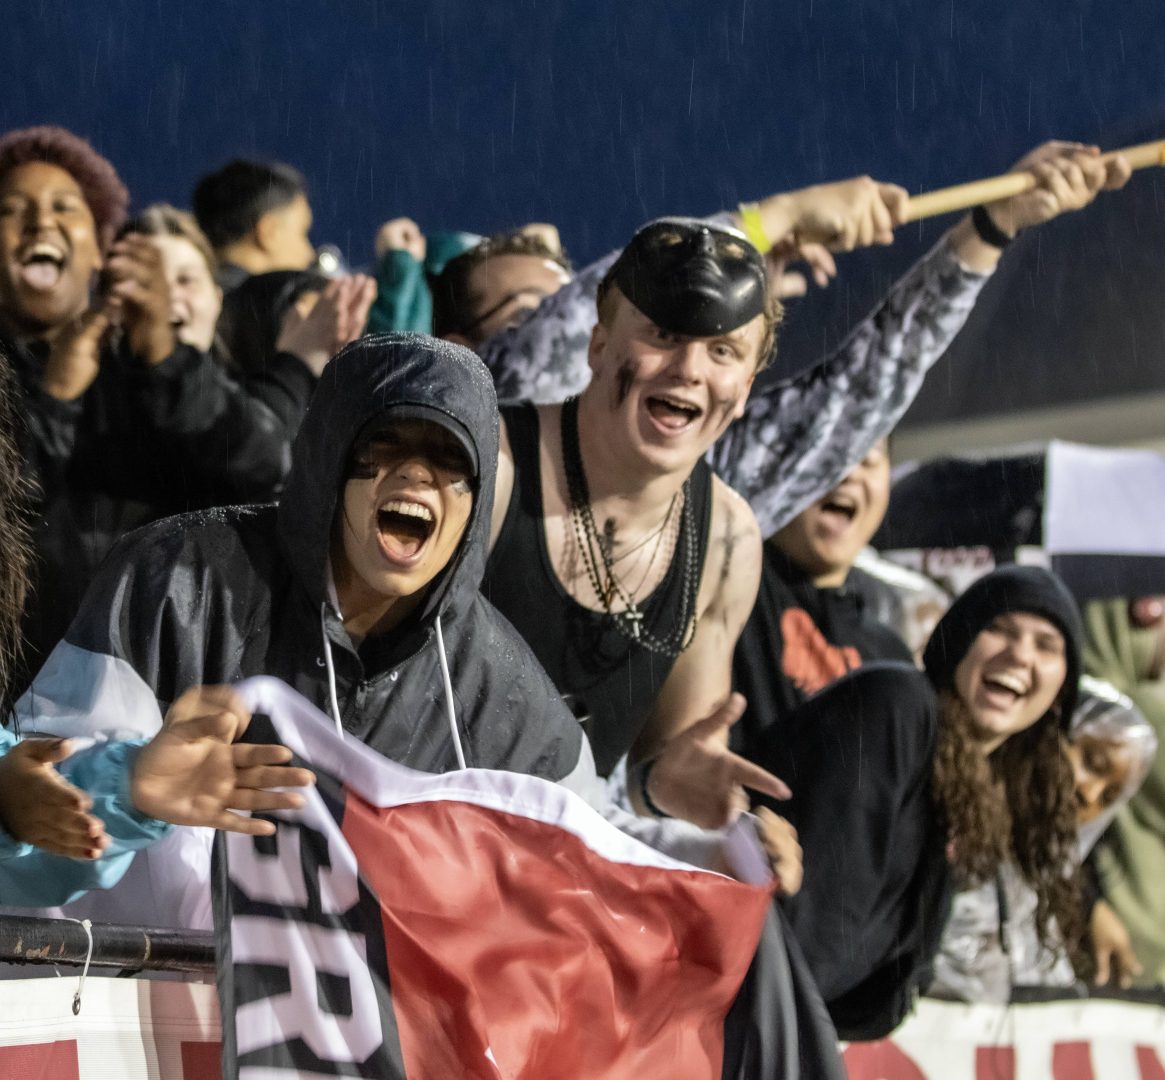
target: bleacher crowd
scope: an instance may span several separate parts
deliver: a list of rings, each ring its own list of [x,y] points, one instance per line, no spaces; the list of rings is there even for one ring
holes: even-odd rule
[[[723,869],[718,832],[750,810],[777,884],[776,896],[841,1039],[874,1039],[894,1030],[918,995],[1005,1003],[1016,985],[1161,985],[1165,973],[1165,774],[1154,753],[1165,716],[1165,595],[1093,598],[1083,607],[1048,568],[999,565],[954,597],[868,551],[890,505],[892,431],[1018,233],[1088,206],[1128,180],[1128,165],[1080,144],[1046,143],[1013,166],[1036,177],[1034,190],[976,209],[955,223],[835,350],[795,378],[754,382],[779,348],[783,304],[837,276],[835,255],[891,241],[908,205],[904,189],[862,177],[764,197],[705,217],[646,221],[621,249],[582,269],[572,265],[553,225],[532,223],[492,237],[389,219],[371,239],[367,274],[316,258],[309,186],[289,164],[239,160],[224,164],[173,205],[136,206],[110,162],[72,132],[39,126],[0,137],[0,676],[6,722],[0,769],[0,905],[89,912],[110,922],[209,927],[206,877],[176,841],[191,825],[265,834],[312,780],[283,747],[240,741],[251,715],[228,686],[249,675],[277,675],[347,732],[390,759],[433,773],[470,765],[528,773],[570,786],[632,835],[690,862]],[[903,599],[925,595],[929,620],[901,619]]]

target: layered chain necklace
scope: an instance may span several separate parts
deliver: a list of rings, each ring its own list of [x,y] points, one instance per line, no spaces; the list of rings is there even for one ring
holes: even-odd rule
[[[686,479],[682,488],[678,545],[682,545],[680,616],[664,637],[645,625],[645,617],[636,602],[635,594],[627,589],[616,574],[613,553],[613,536],[600,535],[595,522],[582,460],[578,430],[578,397],[572,397],[563,404],[561,423],[562,451],[570,504],[569,515],[589,581],[606,614],[625,637],[653,652],[675,658],[690,645],[695,635],[698,567],[697,531],[690,493],[691,476]],[[660,543],[677,503],[674,496],[659,532]],[[612,610],[616,599],[621,602],[624,610]]]

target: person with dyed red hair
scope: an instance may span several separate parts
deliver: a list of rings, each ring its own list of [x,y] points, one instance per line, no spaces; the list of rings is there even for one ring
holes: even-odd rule
[[[172,321],[169,291],[159,250],[148,238],[132,234],[113,240],[126,215],[129,197],[112,164],[76,135],[57,127],[32,127],[0,137],[0,345],[12,360],[20,386],[26,457],[42,491],[35,544],[39,564],[25,629],[32,661],[43,657],[64,631],[91,576],[113,541],[130,529],[163,514],[217,503],[265,498],[274,493],[289,462],[288,438],[276,416],[224,372],[204,350],[178,340]]]

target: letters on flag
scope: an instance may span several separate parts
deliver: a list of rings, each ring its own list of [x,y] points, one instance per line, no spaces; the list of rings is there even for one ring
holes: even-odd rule
[[[303,811],[277,815],[273,838],[222,837],[216,850],[214,882],[223,1017],[224,1075],[259,1079],[338,1076],[432,1078],[721,1077],[725,1021],[755,952],[770,901],[770,891],[674,861],[618,831],[574,793],[534,777],[488,770],[419,775],[338,734],[322,714],[274,679],[257,679],[240,686],[268,736],[288,745],[319,777]]]

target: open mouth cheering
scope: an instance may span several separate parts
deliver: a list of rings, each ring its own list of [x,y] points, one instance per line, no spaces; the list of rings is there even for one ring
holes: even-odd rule
[[[421,551],[436,529],[436,519],[431,509],[422,503],[407,499],[398,498],[388,501],[378,509],[377,522],[382,548],[387,556],[394,561],[408,561],[414,559]]]

